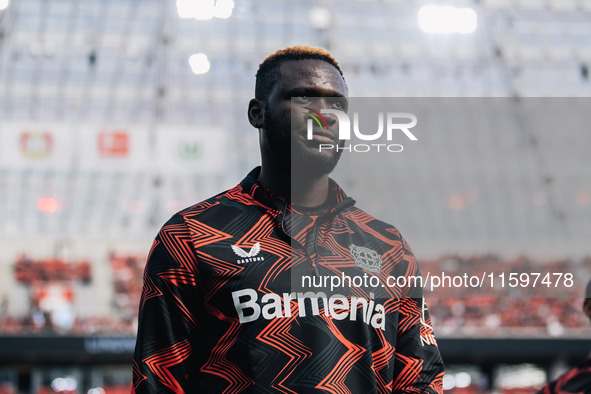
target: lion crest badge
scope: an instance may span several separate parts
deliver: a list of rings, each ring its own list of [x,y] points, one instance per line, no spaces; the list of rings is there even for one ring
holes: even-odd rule
[[[374,273],[380,273],[381,271],[382,260],[380,255],[374,250],[364,247],[357,246],[352,243],[349,247],[351,255],[354,259],[356,266],[367,271]]]

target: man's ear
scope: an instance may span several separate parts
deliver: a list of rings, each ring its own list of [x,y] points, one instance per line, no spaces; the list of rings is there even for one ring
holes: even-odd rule
[[[263,101],[254,98],[250,100],[248,108],[248,118],[251,125],[256,128],[263,128],[264,111],[265,109]]]
[[[589,298],[585,300],[583,304],[583,311],[588,318],[591,319],[591,298],[590,300]]]

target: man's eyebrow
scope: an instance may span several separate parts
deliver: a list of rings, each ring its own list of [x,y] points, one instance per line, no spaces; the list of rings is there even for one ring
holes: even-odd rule
[[[335,90],[302,87],[300,88],[297,87],[292,89],[288,92],[291,97],[304,97],[302,96],[311,97],[346,97],[345,95]],[[324,94],[328,92],[330,94]]]

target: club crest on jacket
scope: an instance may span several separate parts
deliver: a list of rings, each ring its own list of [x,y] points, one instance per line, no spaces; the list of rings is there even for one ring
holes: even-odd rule
[[[352,243],[349,247],[351,254],[355,261],[356,266],[367,271],[374,273],[380,273],[381,269],[382,262],[381,257],[376,251],[365,247],[357,246]]]

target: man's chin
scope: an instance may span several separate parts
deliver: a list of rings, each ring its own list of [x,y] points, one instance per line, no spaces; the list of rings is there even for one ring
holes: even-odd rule
[[[323,152],[315,151],[306,151],[298,153],[292,152],[292,175],[297,176],[301,176],[314,177],[331,173],[336,166],[340,158],[342,151],[338,152],[332,150]]]

